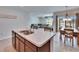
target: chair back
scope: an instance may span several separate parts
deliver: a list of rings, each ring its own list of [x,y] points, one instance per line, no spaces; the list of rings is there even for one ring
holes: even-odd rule
[[[69,36],[73,36],[74,30],[72,29],[64,29],[65,33],[65,35]]]

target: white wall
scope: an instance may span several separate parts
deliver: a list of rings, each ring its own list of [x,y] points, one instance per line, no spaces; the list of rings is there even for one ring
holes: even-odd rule
[[[47,21],[44,17],[43,19],[39,19],[39,23],[42,24],[47,24]]]
[[[32,24],[38,24],[39,23],[38,14],[36,13],[30,13],[29,16],[28,25],[30,26]]]
[[[53,14],[54,13],[49,13],[47,14],[39,12],[41,13],[38,12],[38,13],[33,12],[35,13],[30,13],[29,25],[32,24],[39,24],[37,23],[46,24],[47,23],[46,19],[39,20],[38,17],[39,17],[42,16],[40,17],[46,16],[50,16],[48,15],[52,16]]]
[[[27,21],[29,18],[29,14],[19,11],[12,10],[8,9],[10,10],[6,9],[0,9],[0,14],[5,14],[17,16],[17,18],[15,19],[10,19],[4,18],[0,18],[0,40],[10,37],[11,37],[11,33],[12,29],[15,29],[24,27],[28,26],[28,22]]]
[[[30,13],[29,25],[34,24],[38,24],[39,22],[38,16],[31,14]]]

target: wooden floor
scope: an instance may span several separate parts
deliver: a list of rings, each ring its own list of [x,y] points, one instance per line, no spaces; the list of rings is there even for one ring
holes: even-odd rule
[[[65,45],[63,41],[64,40],[60,41],[59,37],[59,33],[58,32],[54,38],[54,40],[51,40],[51,52],[79,52],[79,48],[77,44],[77,40],[78,39],[74,38],[74,46],[72,47],[69,40],[65,42],[67,43]],[[16,52],[16,51],[12,46],[12,42],[11,38],[8,39],[0,40],[0,52]]]
[[[14,49],[12,45],[12,41],[10,37],[9,39],[0,40],[0,52],[16,52],[16,50]]]
[[[51,42],[52,47],[51,45],[52,48],[51,51],[56,52],[79,52],[79,48],[77,44],[77,39],[75,37],[74,40],[73,43],[74,41],[74,46],[72,46],[72,42],[71,44],[69,38],[64,45],[64,36],[62,36],[63,40],[62,41],[59,39],[60,33],[57,33],[53,41],[51,41],[52,43]]]

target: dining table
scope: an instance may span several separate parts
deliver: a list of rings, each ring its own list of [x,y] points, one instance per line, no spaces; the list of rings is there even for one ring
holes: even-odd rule
[[[65,31],[64,29],[70,29],[74,30],[73,35],[76,39],[77,37],[77,43],[79,46],[79,30],[75,28],[61,28],[60,31],[60,40],[62,40],[62,35],[64,35]]]

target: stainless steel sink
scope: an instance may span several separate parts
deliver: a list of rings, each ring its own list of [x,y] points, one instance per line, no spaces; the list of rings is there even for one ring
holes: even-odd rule
[[[33,34],[35,32],[33,32],[29,30],[23,30],[19,32],[22,33],[25,35]]]

